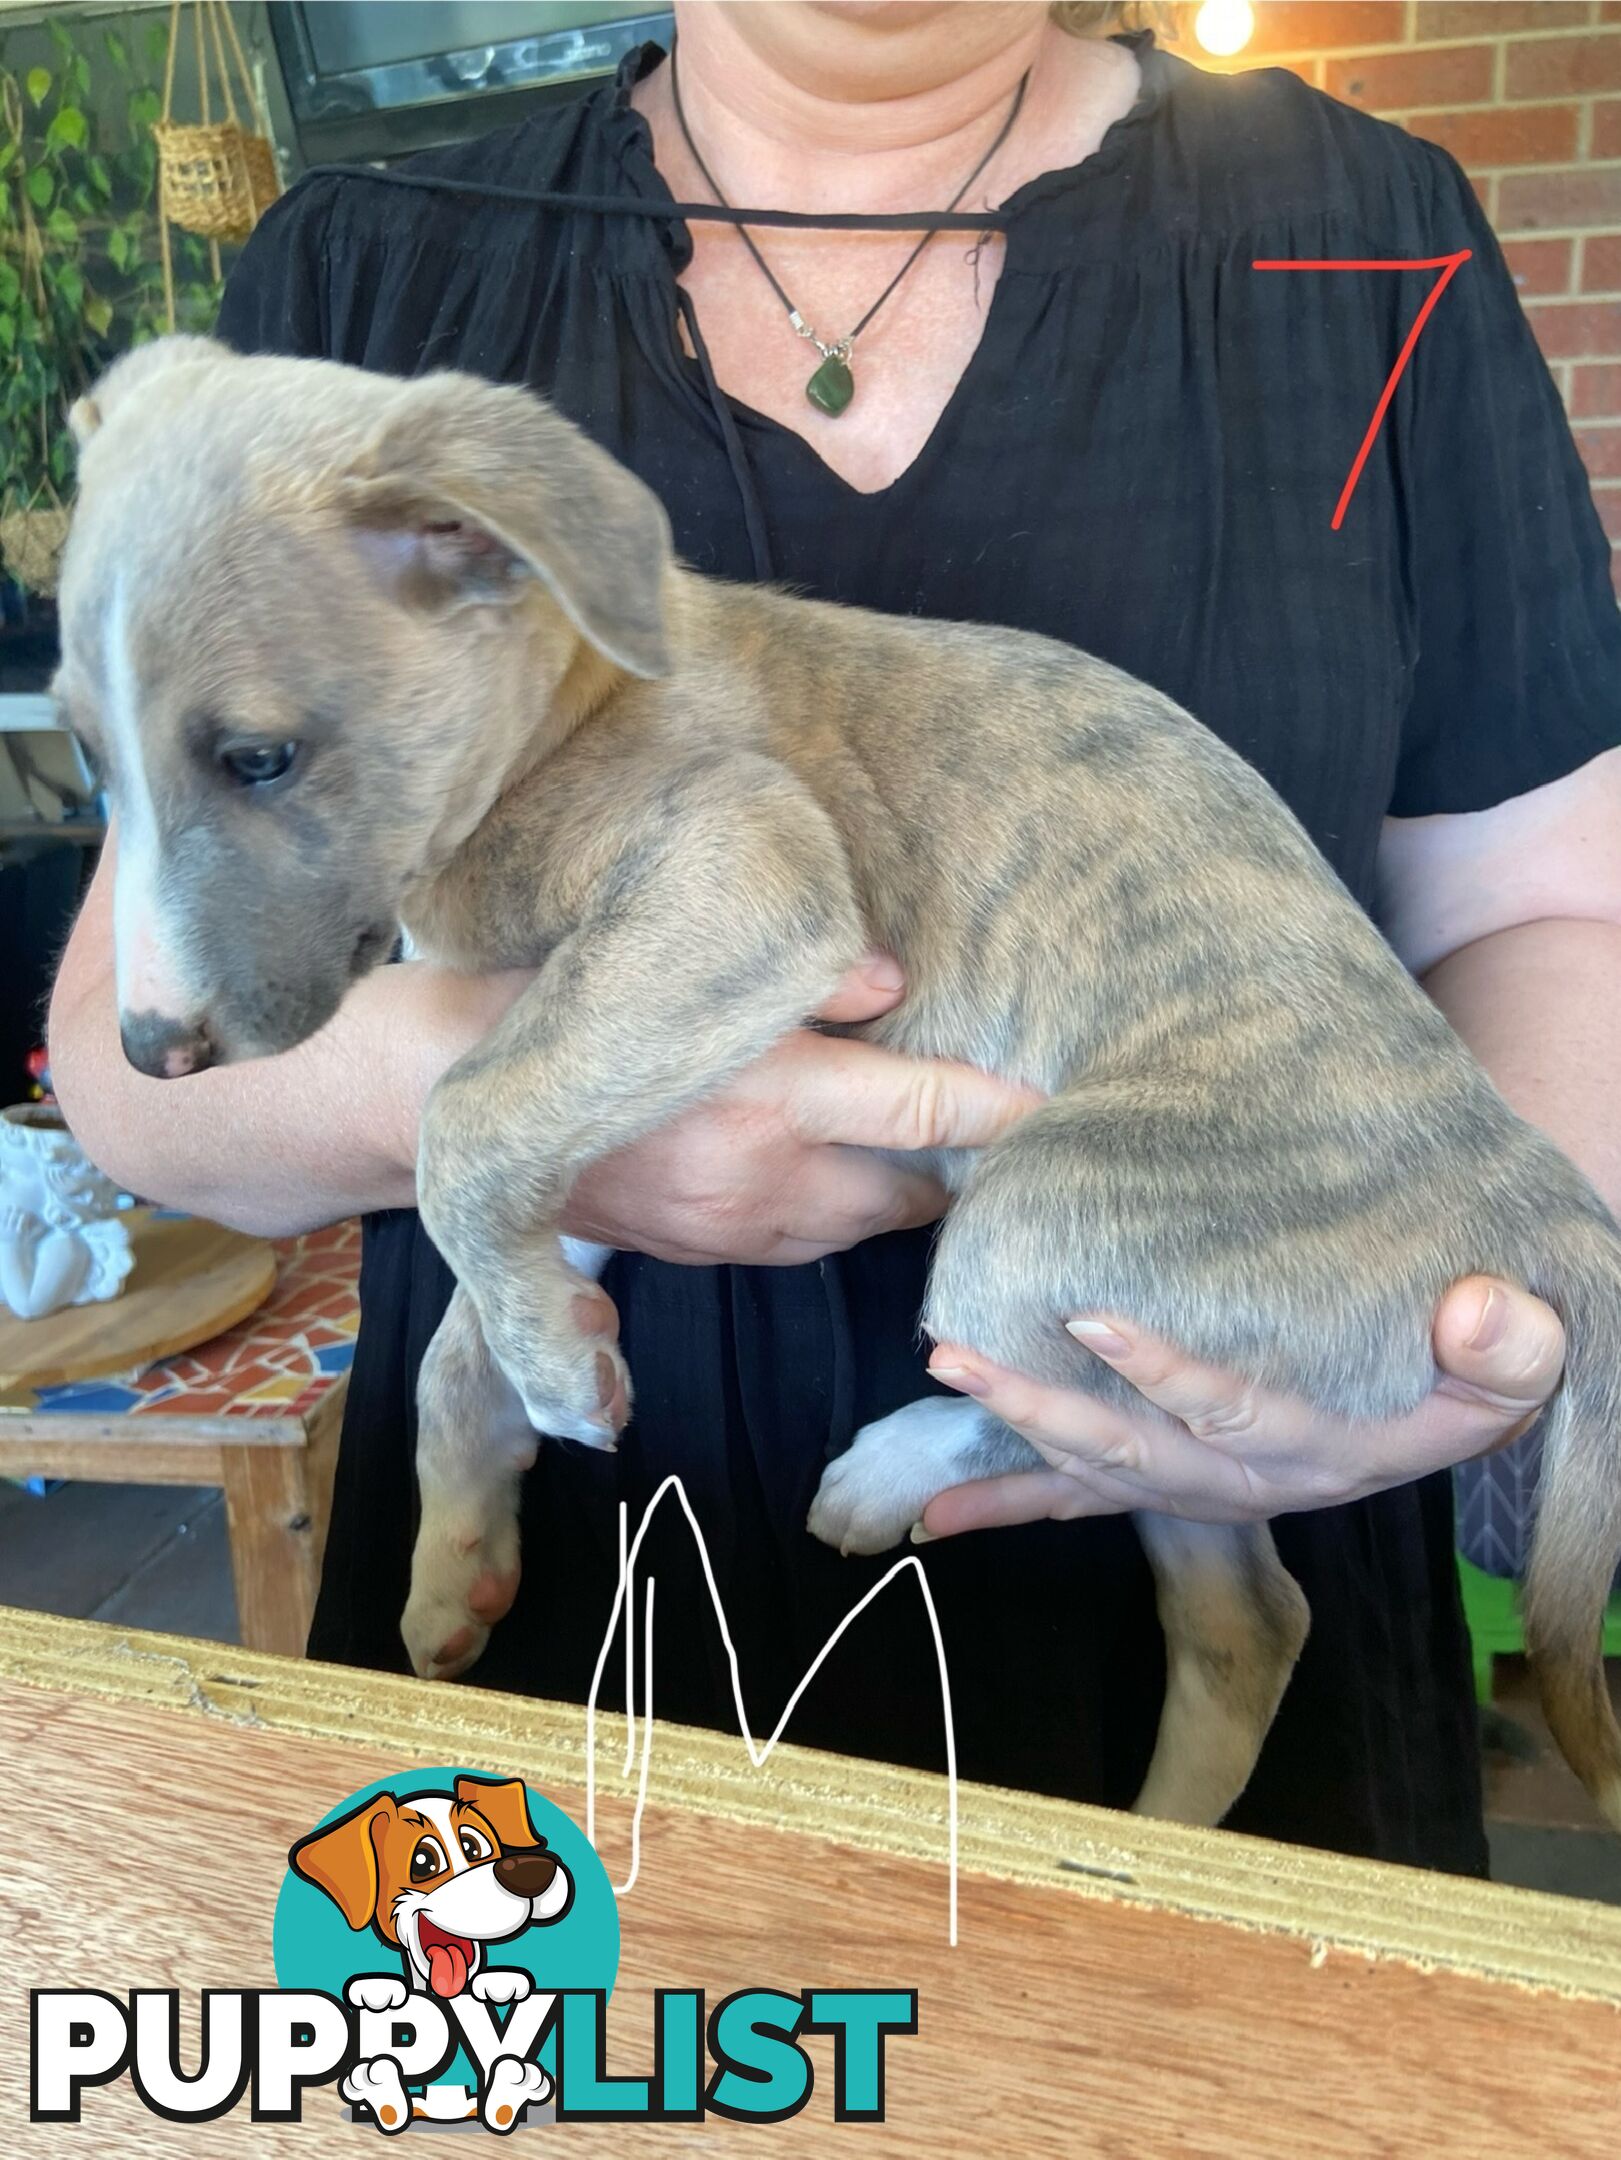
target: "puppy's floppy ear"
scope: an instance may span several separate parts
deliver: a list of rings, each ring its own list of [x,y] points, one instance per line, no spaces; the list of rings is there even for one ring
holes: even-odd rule
[[[370,1926],[377,1912],[380,1881],[375,1837],[397,1817],[399,1805],[392,1794],[381,1794],[327,1827],[297,1842],[289,1851],[289,1864],[298,1874],[326,1893],[338,1906],[349,1926],[356,1931]]]
[[[68,419],[75,441],[82,448],[118,405],[153,379],[175,367],[225,361],[235,357],[227,347],[212,339],[186,335],[173,335],[149,341],[118,359],[70,409]]]
[[[438,615],[469,605],[511,604],[539,579],[578,629],[606,658],[638,677],[656,678],[670,669],[663,605],[671,552],[667,518],[652,492],[576,428],[528,392],[445,373],[402,386],[373,441],[342,482],[341,500],[372,561],[404,604]]]
[[[529,1817],[525,1788],[521,1780],[489,1781],[463,1776],[455,1780],[455,1798],[478,1809],[495,1831],[504,1851],[531,1848],[541,1841]]]

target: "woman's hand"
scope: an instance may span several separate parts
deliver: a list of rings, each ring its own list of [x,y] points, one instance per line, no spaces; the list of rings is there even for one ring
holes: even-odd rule
[[[944,1212],[948,1196],[935,1179],[862,1151],[984,1146],[1042,1100],[1039,1095],[958,1063],[906,1057],[865,1042],[824,1036],[803,1028],[785,1038],[718,1092],[646,1138],[588,1167],[571,1190],[564,1223],[570,1235],[687,1264],[795,1264],[813,1260],[881,1233],[934,1221]],[[905,988],[895,962],[877,956],[851,972],[817,1017],[846,1024],[877,1018],[899,1003]]]
[[[1262,1393],[1229,1374],[1204,1366],[1128,1324],[1096,1315],[1070,1321],[1070,1333],[1176,1423],[1107,1405],[1082,1392],[1037,1384],[961,1349],[941,1344],[929,1368],[945,1384],[973,1397],[1029,1438],[1050,1467],[964,1484],[941,1495],[924,1511],[923,1528],[934,1536],[1035,1520],[1146,1510],[1207,1521],[1247,1521],[1344,1502],[1494,1450],[1523,1430],[1554,1391],[1564,1364],[1564,1333],[1556,1313],[1534,1296],[1493,1278],[1471,1277],[1452,1285],[1437,1309],[1432,1338],[1441,1380],[1414,1413],[1384,1423],[1364,1423],[1324,1416],[1297,1398]]]

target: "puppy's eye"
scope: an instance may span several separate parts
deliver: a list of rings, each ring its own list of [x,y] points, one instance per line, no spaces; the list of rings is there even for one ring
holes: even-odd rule
[[[443,1872],[448,1865],[443,1850],[435,1838],[425,1835],[417,1843],[412,1852],[409,1867],[410,1878],[414,1883]]]
[[[229,779],[243,788],[265,787],[285,777],[293,769],[300,748],[295,742],[227,744],[218,754],[219,765]]]
[[[487,1840],[475,1829],[464,1827],[459,1833],[461,1850],[469,1862],[476,1863],[490,1857],[492,1849]]]

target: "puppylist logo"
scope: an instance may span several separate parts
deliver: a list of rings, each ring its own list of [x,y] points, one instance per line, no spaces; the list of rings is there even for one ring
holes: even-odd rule
[[[419,2124],[480,2126],[498,2136],[548,2121],[783,2122],[810,2104],[816,2075],[801,2040],[821,2033],[834,2037],[831,2115],[837,2122],[883,2121],[886,2040],[917,2031],[915,1990],[747,1988],[707,2007],[701,1989],[661,1988],[654,1995],[652,2071],[643,2077],[605,2074],[606,2014],[620,1959],[616,1893],[589,1839],[559,1807],[520,1781],[443,1767],[373,1784],[350,1796],[292,1846],[274,1918],[275,1989],[205,1989],[197,2069],[182,2071],[177,1990],[34,1989],[31,1993],[31,2120],[79,2124],[86,2093],[126,2075],[146,2108],[179,2125],[207,2123],[244,2106],[254,2121],[300,2122],[306,2097],[332,2086],[350,2121],[393,2137]]]

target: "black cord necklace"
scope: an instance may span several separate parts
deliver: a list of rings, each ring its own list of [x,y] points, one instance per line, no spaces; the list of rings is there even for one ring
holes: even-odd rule
[[[798,335],[814,344],[822,359],[805,384],[807,400],[829,417],[839,417],[851,404],[856,388],[851,364],[855,342],[874,319],[935,236],[926,230],[893,278],[855,326],[840,341],[826,343],[800,313],[743,224],[736,227],[752,257],[786,311],[790,325]],[[723,209],[732,208],[696,147],[687,122],[680,93],[676,48],[671,47],[670,78],[674,112],[685,145],[699,173]],[[1028,69],[1019,83],[1004,125],[947,207],[950,215],[1006,142],[1022,108],[1029,80]]]

